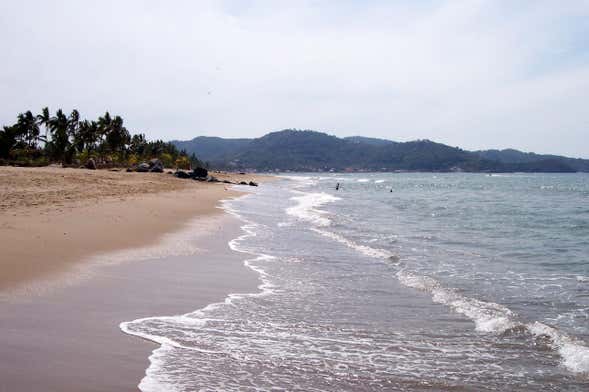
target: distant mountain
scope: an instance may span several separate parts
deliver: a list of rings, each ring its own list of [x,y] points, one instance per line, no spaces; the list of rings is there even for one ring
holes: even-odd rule
[[[589,171],[589,160],[578,159],[549,155],[541,155],[511,150],[468,151],[427,140],[401,142],[357,136],[342,138],[314,131],[284,130],[270,133],[262,137],[253,139],[225,139],[214,137],[198,137],[189,141],[171,141],[180,149],[197,155],[200,160],[209,162],[213,167],[238,170],[277,171],[456,171],[481,172],[564,172]]]
[[[510,164],[515,163],[529,163],[547,161],[558,161],[571,167],[576,171],[589,172],[589,159],[570,158],[561,156],[544,154],[538,154],[531,152],[523,152],[513,149],[509,149],[499,150],[493,149],[491,150],[477,151],[473,152],[484,159]]]
[[[212,161],[216,162],[223,161],[226,157],[230,157],[241,149],[245,148],[253,139],[225,139],[217,137],[212,137],[200,136],[188,141],[171,141],[178,149],[183,150],[189,153],[195,153],[201,161]]]
[[[354,143],[367,144],[378,146],[394,144],[397,143],[386,139],[373,138],[358,136],[353,136],[351,137],[346,137],[343,139]]]

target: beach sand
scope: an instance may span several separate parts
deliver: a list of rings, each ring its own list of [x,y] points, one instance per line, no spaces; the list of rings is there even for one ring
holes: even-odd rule
[[[164,234],[178,229],[192,218],[218,212],[217,206],[220,199],[236,196],[237,192],[228,189],[225,183],[205,183],[189,180],[180,180],[168,174],[148,173],[133,173],[54,168],[22,168],[0,167],[0,272],[0,290],[15,288],[34,279],[56,275],[92,254],[139,246],[152,243]],[[264,181],[265,176],[214,173],[219,179]]]
[[[221,199],[238,195],[221,184],[207,184],[178,179],[166,174],[144,174],[52,168],[38,169],[0,168],[0,257],[0,391],[135,391],[149,363],[147,358],[156,345],[122,333],[118,326],[120,322],[148,316],[183,314],[222,300],[231,292],[253,292],[259,283],[257,275],[243,265],[244,255],[231,251],[226,243],[240,234],[239,221],[216,207]],[[188,240],[197,252],[192,255],[165,255],[170,249],[163,247],[157,258],[147,257],[140,251],[147,246],[156,249],[166,233],[185,232],[190,230],[199,232]],[[133,250],[127,252],[129,261],[111,264],[89,263],[94,254],[107,254],[132,248],[145,260],[133,261]]]

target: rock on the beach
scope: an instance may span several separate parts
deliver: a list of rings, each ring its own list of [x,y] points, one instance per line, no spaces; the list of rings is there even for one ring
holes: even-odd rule
[[[200,167],[196,167],[198,168],[193,169],[193,176],[196,178],[206,178],[208,175],[208,170],[204,168]]]
[[[244,181],[239,182],[240,185],[248,185],[248,183]]]
[[[183,179],[187,179],[191,178],[191,175],[181,170],[179,170],[174,173],[174,175],[177,177]]]
[[[160,159],[154,158],[156,159],[151,159],[149,162],[149,171],[152,172],[163,173],[164,171],[164,167],[163,163]]]
[[[89,158],[91,159],[88,159],[85,165],[86,168],[92,170],[96,170],[96,163],[94,159],[93,158]]]
[[[139,164],[136,169],[137,172],[148,172],[150,169],[149,163],[143,162]]]
[[[251,186],[256,186],[257,188],[258,184],[256,182],[252,181],[250,181],[249,184]]]

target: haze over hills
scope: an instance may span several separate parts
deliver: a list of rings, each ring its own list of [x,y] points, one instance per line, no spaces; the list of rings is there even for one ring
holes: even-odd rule
[[[260,138],[246,139],[229,139],[201,136],[188,141],[171,141],[176,147],[189,153],[194,153],[202,160],[217,168],[240,170],[275,171],[457,171],[480,172],[589,172],[589,160],[522,152],[514,149],[499,150],[469,151],[428,140],[401,142],[357,136],[342,138],[319,132],[307,130],[302,131],[289,129],[270,133]]]

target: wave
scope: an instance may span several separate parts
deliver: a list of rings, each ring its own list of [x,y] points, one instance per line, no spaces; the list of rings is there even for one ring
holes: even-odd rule
[[[483,301],[461,295],[453,289],[443,287],[439,282],[432,278],[415,274],[402,270],[397,273],[398,280],[406,286],[430,293],[434,302],[448,306],[456,312],[465,316],[474,321],[476,331],[500,334],[513,330],[523,329],[530,333],[537,338],[548,338],[549,346],[557,352],[562,357],[562,365],[570,371],[574,373],[589,375],[589,348],[579,341],[563,333],[555,328],[539,322],[526,323],[519,321],[516,314],[508,308],[496,303]]]
[[[443,287],[439,282],[432,278],[415,274],[402,270],[397,273],[397,277],[402,284],[406,286],[430,293],[434,302],[443,304],[449,306],[455,311],[466,316],[475,322],[475,329],[482,332],[493,332],[502,333],[519,325],[512,320],[514,313],[504,306],[490,302],[486,302],[463,296],[452,289]]]
[[[318,208],[328,203],[334,202],[341,199],[332,195],[323,192],[317,193],[312,193],[296,192],[302,195],[290,198],[298,203],[294,206],[290,207],[286,209],[286,213],[301,220],[309,222],[318,226],[328,226],[331,224],[331,220],[325,217],[326,212]]]
[[[445,287],[435,279],[408,271],[405,268],[397,272],[396,276],[401,284],[430,294],[433,301],[447,306],[470,319],[475,323],[475,329],[480,332],[502,334],[511,331],[524,330],[538,338],[548,338],[549,346],[561,356],[563,366],[571,372],[584,375],[589,375],[589,348],[584,343],[569,336],[554,328],[540,322],[525,323],[519,320],[517,314],[505,306],[492,302],[488,302],[465,296],[459,293],[454,289]],[[343,244],[367,256],[397,261],[399,257],[386,250],[359,244],[335,233],[311,227],[311,230]]]
[[[549,345],[558,352],[563,359],[562,363],[570,372],[589,375],[589,348],[575,339],[564,334],[555,328],[539,322],[535,322],[530,324],[526,325],[527,329],[535,336],[539,338],[545,337],[549,338]]]
[[[311,230],[331,239],[332,239],[358,251],[367,256],[377,258],[388,259],[393,261],[397,261],[399,260],[398,256],[390,252],[383,249],[375,248],[364,245],[359,244],[353,241],[349,240],[342,236],[338,234],[331,232],[314,228],[311,229]]]

